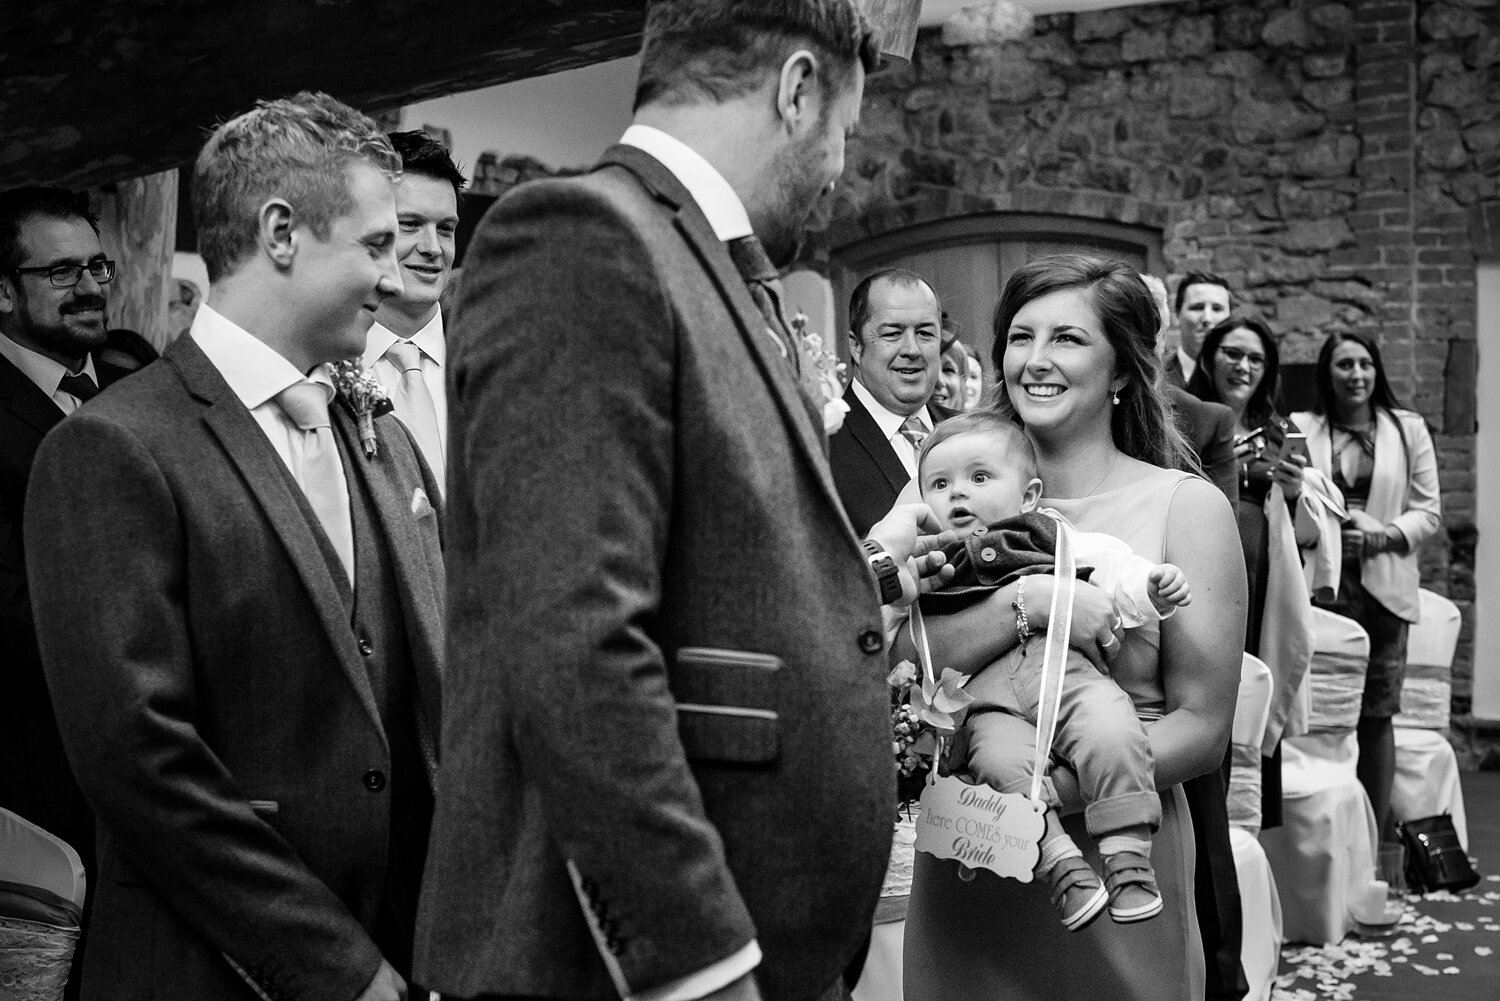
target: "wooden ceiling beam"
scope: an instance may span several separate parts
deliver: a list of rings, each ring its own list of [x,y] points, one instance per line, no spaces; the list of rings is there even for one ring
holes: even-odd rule
[[[116,182],[188,163],[213,124],[249,108],[255,100],[309,89],[326,91],[371,113],[433,97],[561,71],[631,54],[640,47],[642,0],[256,0],[32,0],[8,12],[0,39],[0,189],[30,182],[82,187]]]

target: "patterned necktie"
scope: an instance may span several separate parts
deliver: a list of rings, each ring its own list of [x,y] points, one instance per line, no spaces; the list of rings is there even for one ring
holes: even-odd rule
[[[787,358],[794,371],[801,375],[801,355],[782,310],[783,291],[778,274],[757,237],[751,235],[728,241],[726,246],[752,297],[767,323],[768,330],[777,341],[783,357]]]
[[[929,433],[927,428],[917,414],[912,414],[901,425],[899,432],[911,445],[914,453],[919,453],[922,445]]]
[[[65,375],[60,381],[58,389],[73,396],[83,403],[88,401],[98,394],[99,390],[92,379],[84,373]]]
[[[284,390],[275,397],[276,402],[303,433],[302,452],[299,464],[294,455],[293,474],[333,546],[351,582],[354,570],[354,549],[350,500],[328,414],[329,398],[326,387],[305,379]]]
[[[399,338],[385,351],[385,357],[401,372],[394,396],[395,413],[410,430],[439,484],[445,484],[445,464],[435,403],[421,372],[421,350],[409,340]]]

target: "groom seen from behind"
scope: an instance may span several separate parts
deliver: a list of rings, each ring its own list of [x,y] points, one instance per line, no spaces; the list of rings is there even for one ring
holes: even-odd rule
[[[854,0],[758,3],[676,0],[648,6],[634,124],[587,176],[521,185],[489,212],[470,245],[450,342],[450,657],[439,797],[418,937],[417,981],[450,997],[810,999],[841,996],[840,974],[866,935],[881,882],[895,807],[880,586],[839,502],[826,460],[822,405],[805,390],[808,361],[786,325],[773,261],[788,260],[812,207],[838,176],[875,48]],[[887,549],[872,560],[909,600],[915,585],[893,568],[915,551],[924,508],[906,508],[873,529]],[[565,395],[573,402],[565,415],[535,402]],[[546,572],[517,572],[523,556]]]
[[[81,984],[85,1001],[317,998],[393,1001],[403,997],[435,773],[442,587],[435,490],[404,427],[387,415],[361,426],[335,393],[328,363],[360,355],[377,306],[401,289],[395,257],[394,151],[368,118],[323,94],[261,103],[215,130],[198,159],[193,184],[195,220],[213,297],[161,359],[84,407],[51,432],[38,452],[26,512],[26,544],[41,651],[68,757],[101,823],[99,881]]]

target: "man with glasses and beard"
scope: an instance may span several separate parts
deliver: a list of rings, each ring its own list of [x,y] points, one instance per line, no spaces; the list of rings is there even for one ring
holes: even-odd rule
[[[472,240],[450,335],[449,648],[440,786],[419,920],[416,981],[451,998],[841,998],[840,975],[868,932],[887,857],[894,806],[882,602],[915,597],[919,529],[937,527],[924,505],[903,509],[874,528],[867,551],[846,520],[828,467],[821,403],[803,389],[808,362],[787,324],[775,264],[789,260],[812,207],[838,176],[876,47],[854,0],[746,4],[724,0],[660,0],[648,6],[633,124],[588,175],[521,185],[492,209]],[[542,403],[566,395],[566,413]]]
[[[0,674],[0,761],[0,805],[69,842],[79,853],[93,878],[94,820],[67,764],[46,686],[37,643],[24,562],[22,515],[33,459],[45,433],[126,371],[97,361],[92,354],[105,345],[107,293],[116,265],[106,258],[86,196],[55,188],[27,187],[0,193],[0,645],[7,666]]]

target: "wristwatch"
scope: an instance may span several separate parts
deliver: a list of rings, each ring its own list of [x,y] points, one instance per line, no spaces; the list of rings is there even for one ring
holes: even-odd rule
[[[902,592],[898,566],[892,556],[880,543],[867,538],[861,544],[866,554],[868,564],[880,587],[882,604],[891,604],[900,599]]]

